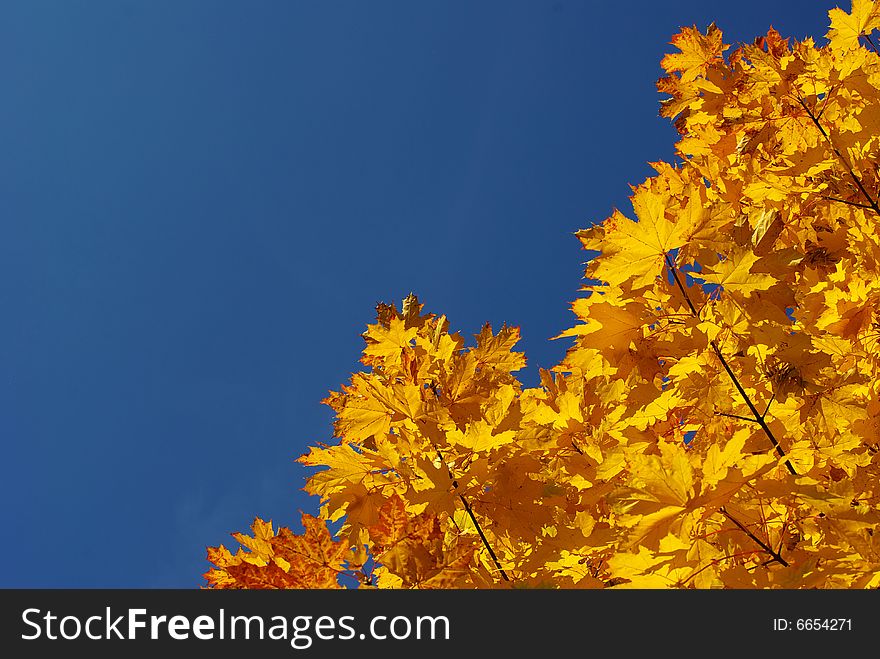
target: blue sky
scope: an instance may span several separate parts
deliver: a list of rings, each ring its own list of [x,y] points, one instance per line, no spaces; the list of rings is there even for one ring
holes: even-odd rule
[[[615,206],[629,213],[628,188],[651,173],[646,162],[671,158],[675,131],[657,115],[659,62],[678,26],[717,22],[728,42],[749,41],[772,25],[786,37],[823,36],[831,2],[740,0],[736,2],[400,1],[21,0],[0,5],[0,252],[0,424],[6,454],[0,466],[1,541],[6,561],[0,587],[197,587],[207,566],[204,546],[230,542],[229,531],[246,530],[255,515],[289,526],[318,503],[299,491],[308,472],[293,461],[310,443],[332,439],[330,410],[318,402],[357,370],[363,332],[377,301],[397,301],[413,290],[433,312],[447,314],[454,328],[470,337],[485,322],[520,325],[530,366],[521,375],[529,386],[562,356],[566,344],[547,340],[572,323],[569,304],[578,294],[584,257],[573,232],[607,216]]]

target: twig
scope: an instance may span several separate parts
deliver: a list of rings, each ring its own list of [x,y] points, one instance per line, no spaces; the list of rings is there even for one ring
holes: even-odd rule
[[[789,563],[784,560],[778,552],[776,552],[741,523],[728,512],[725,507],[721,507],[719,511],[745,533],[766,552],[771,556],[773,560],[782,564],[783,566],[788,567]]]
[[[502,567],[484,532],[475,515],[469,503],[463,494],[459,493],[458,496],[476,529],[479,536],[484,546],[488,552],[494,564],[505,581],[510,582],[510,578]],[[457,489],[459,485],[457,479],[455,479],[450,467],[447,464],[447,472],[452,482],[453,487]],[[446,464],[438,447],[434,445],[435,450],[438,458],[442,464]]]
[[[875,199],[869,194],[860,178],[855,173],[847,160],[835,145],[817,117],[803,99],[796,95],[795,98],[808,115],[846,169],[850,177],[859,189],[869,203],[869,207],[880,217],[880,207]]]
[[[765,422],[764,418],[760,415],[749,397],[733,372],[714,340],[711,340],[710,344],[719,360],[748,407],[754,416],[754,420],[758,423],[775,448],[779,456],[785,458],[785,466],[792,475],[798,475],[796,471],[776,438]]]
[[[715,412],[716,415],[740,420],[755,423],[758,421],[750,417],[746,417],[738,415],[721,412]]]
[[[761,428],[770,440],[780,457],[786,458],[785,463],[787,469],[793,475],[797,475],[796,471],[776,438],[764,420],[764,416],[759,413],[721,352],[715,340],[711,340],[710,345],[736,388],[744,400],[750,412],[754,415],[754,419],[747,419],[759,424]],[[673,275],[675,281],[694,317],[698,317],[696,310],[681,282],[677,269],[667,253],[665,259]]]
[[[505,581],[509,582],[511,580],[501,566],[499,561],[475,516],[469,504],[464,495],[459,494],[459,498],[464,506],[479,535],[480,538],[490,555],[496,567]]]
[[[852,206],[870,210],[873,210],[872,206],[868,204],[864,204],[847,200],[840,198],[824,195],[820,195],[820,199],[821,198],[825,200],[837,202]]]

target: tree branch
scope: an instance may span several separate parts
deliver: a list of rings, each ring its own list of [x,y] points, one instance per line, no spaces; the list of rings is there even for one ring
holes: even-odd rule
[[[832,150],[846,169],[850,177],[859,189],[869,203],[869,207],[880,217],[880,207],[875,199],[873,199],[864,186],[862,181],[855,173],[847,160],[835,145],[815,114],[807,104],[799,96],[795,96],[796,100],[807,113],[814,124],[828,143]]]
[[[716,415],[740,420],[754,423],[758,423],[755,419],[738,415],[721,412],[715,412]]]
[[[673,275],[675,281],[687,304],[693,316],[698,318],[698,314],[685,289],[679,277],[677,269],[667,253],[665,256],[666,263]]]
[[[837,202],[852,206],[870,210],[873,210],[872,206],[868,204],[864,204],[847,200],[840,198],[824,195],[820,195],[820,199],[821,198],[825,200]]]
[[[725,370],[731,379],[735,387],[742,397],[750,411],[754,415],[754,419],[760,426],[775,448],[779,456],[785,458],[785,466],[792,475],[798,475],[796,471],[776,438],[765,422],[764,418],[760,415],[726,360],[714,340],[709,343]]]
[[[464,506],[479,535],[485,547],[489,553],[496,567],[505,581],[510,582],[510,579],[504,570],[501,566],[499,561],[474,514],[469,504],[464,495],[459,494],[459,498]]]
[[[788,567],[789,563],[784,560],[778,552],[776,552],[753,533],[729,513],[724,506],[718,509],[723,515],[733,523],[765,551],[771,556],[773,560],[782,564],[783,566]]]
[[[780,457],[786,458],[785,463],[787,469],[793,475],[797,475],[796,471],[776,438],[765,422],[764,417],[757,410],[724,357],[715,341],[711,340],[710,345],[739,393],[742,397],[755,419],[747,419],[758,423],[765,434],[770,440]],[[694,317],[699,317],[680,279],[677,269],[667,253],[665,260],[673,275],[675,281]]]
[[[494,564],[505,581],[510,582],[511,580],[502,567],[484,532],[475,515],[469,503],[463,494],[459,493],[458,496],[476,529],[479,536],[484,546],[488,552]],[[447,472],[454,488],[458,488],[459,484],[448,464],[447,466]],[[438,458],[442,464],[446,464],[442,457],[439,447],[433,445]]]

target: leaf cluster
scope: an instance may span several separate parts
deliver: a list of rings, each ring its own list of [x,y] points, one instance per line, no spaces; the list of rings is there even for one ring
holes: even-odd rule
[[[335,411],[335,444],[314,446],[299,462],[323,469],[310,476],[304,490],[321,498],[319,518],[304,517],[304,535],[257,520],[236,556],[222,547],[208,551],[214,567],[206,576],[210,587],[331,587],[343,573],[364,587],[418,588],[577,587],[877,588],[880,584],[880,171],[880,58],[870,36],[880,25],[880,1],[854,0],[851,13],[834,8],[825,44],[785,40],[774,30],[731,51],[718,27],[684,29],[671,40],[677,52],[663,58],[661,115],[673,121],[679,133],[675,163],[654,163],[656,174],[632,190],[632,214],[619,212],[576,234],[584,249],[597,253],[586,265],[583,293],[572,305],[577,324],[559,334],[574,341],[560,365],[541,372],[541,386],[525,389],[513,374],[526,364],[516,347],[518,329],[484,327],[472,347],[410,295],[400,307],[379,304],[376,321],[364,332],[363,370],[324,401]]]

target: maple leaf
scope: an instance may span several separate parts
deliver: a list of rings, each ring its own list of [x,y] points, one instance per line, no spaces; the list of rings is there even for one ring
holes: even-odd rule
[[[248,551],[240,550],[234,555],[222,546],[208,549],[208,558],[215,566],[204,575],[210,587],[227,589],[276,588],[342,588],[337,578],[353,555],[349,548],[340,541],[334,541],[323,520],[304,513],[301,520],[305,531],[301,534],[295,534],[289,529],[282,527],[275,533],[271,523],[257,518],[252,525],[253,536],[237,533],[232,534]]]
[[[833,49],[841,51],[848,51],[858,47],[860,37],[870,34],[874,30],[880,27],[880,6],[873,0],[852,0],[851,12],[848,14],[839,8],[830,9],[829,14],[831,26],[827,36]]]
[[[751,237],[751,241],[754,247],[754,254],[761,257],[771,251],[773,244],[779,236],[784,228],[784,222],[780,213],[774,209],[762,209],[755,224]]]
[[[612,576],[620,581],[615,586],[621,588],[670,588],[679,585],[681,581],[689,576],[691,569],[686,566],[675,567],[673,557],[667,555],[655,554],[641,546],[637,553],[618,553],[609,559],[608,564]]]
[[[673,221],[666,216],[666,205],[662,197],[645,189],[638,189],[631,200],[639,221],[633,222],[618,212],[603,226],[604,236],[600,243],[602,254],[591,262],[590,276],[605,282],[611,286],[618,286],[629,280],[634,287],[647,286],[660,274],[666,255],[685,243],[685,233],[690,227]],[[578,232],[583,240],[589,240],[588,232]]]
[[[759,257],[749,250],[734,250],[715,266],[705,268],[701,276],[705,282],[718,285],[728,292],[744,295],[750,295],[757,291],[767,290],[776,283],[776,279],[770,275],[751,272]]]
[[[523,353],[513,352],[512,348],[520,339],[520,328],[503,326],[497,335],[493,335],[491,327],[487,322],[477,337],[477,346],[471,351],[476,360],[478,366],[509,373],[525,367],[526,361]]]
[[[371,364],[375,362],[392,365],[400,362],[404,349],[409,347],[417,335],[418,331],[416,327],[408,327],[404,319],[393,317],[388,320],[387,326],[381,323],[369,326],[364,336],[368,344],[364,351],[364,363]]]
[[[309,452],[297,459],[301,463],[308,466],[320,466],[329,468],[312,476],[307,485],[307,491],[312,494],[328,495],[345,488],[352,484],[363,483],[376,468],[376,464],[372,463],[365,458],[364,453],[358,452],[349,444],[342,444],[325,448],[309,447]]]
[[[375,395],[375,390],[369,386],[367,379],[363,376],[355,376],[352,387],[343,388],[344,395],[327,397],[324,402],[334,407],[337,411],[337,419],[335,425],[336,435],[354,441],[362,440],[374,435],[389,431],[392,412],[385,401]]]
[[[437,516],[431,513],[423,513],[413,516],[408,513],[405,502],[396,494],[388,499],[380,510],[378,522],[368,530],[377,559],[386,570],[398,578],[400,587],[413,587],[428,588],[449,587],[462,579],[467,573],[467,569],[473,558],[474,544],[470,540],[458,538],[450,547],[445,545],[445,534],[442,530]]]
[[[714,485],[725,478],[730,468],[739,462],[743,457],[743,449],[746,439],[752,434],[750,429],[744,428],[738,430],[726,443],[723,449],[717,444],[711,445],[705,456],[702,467],[702,482],[704,487]]]
[[[578,345],[585,348],[608,349],[606,354],[613,355],[615,362],[620,360],[628,351],[632,344],[642,338],[642,330],[646,323],[643,305],[633,304],[623,306],[581,298],[572,305],[573,311],[585,322],[560,334],[556,338],[571,336],[578,336]]]
[[[494,428],[486,421],[476,421],[469,424],[464,432],[457,429],[450,430],[447,434],[447,439],[451,444],[460,445],[465,449],[474,452],[488,451],[512,442],[516,433],[512,430],[494,433]]]
[[[696,27],[686,28],[672,38],[671,44],[679,49],[680,53],[665,55],[661,62],[661,66],[669,73],[680,72],[682,81],[687,82],[706,74],[708,68],[721,60],[722,54],[729,46],[722,43],[722,33],[714,23],[709,26],[705,35],[700,32]]]
[[[634,480],[640,490],[655,501],[684,507],[694,494],[693,471],[685,449],[681,444],[664,442],[660,444],[660,455],[638,455],[633,457],[630,467]]]

